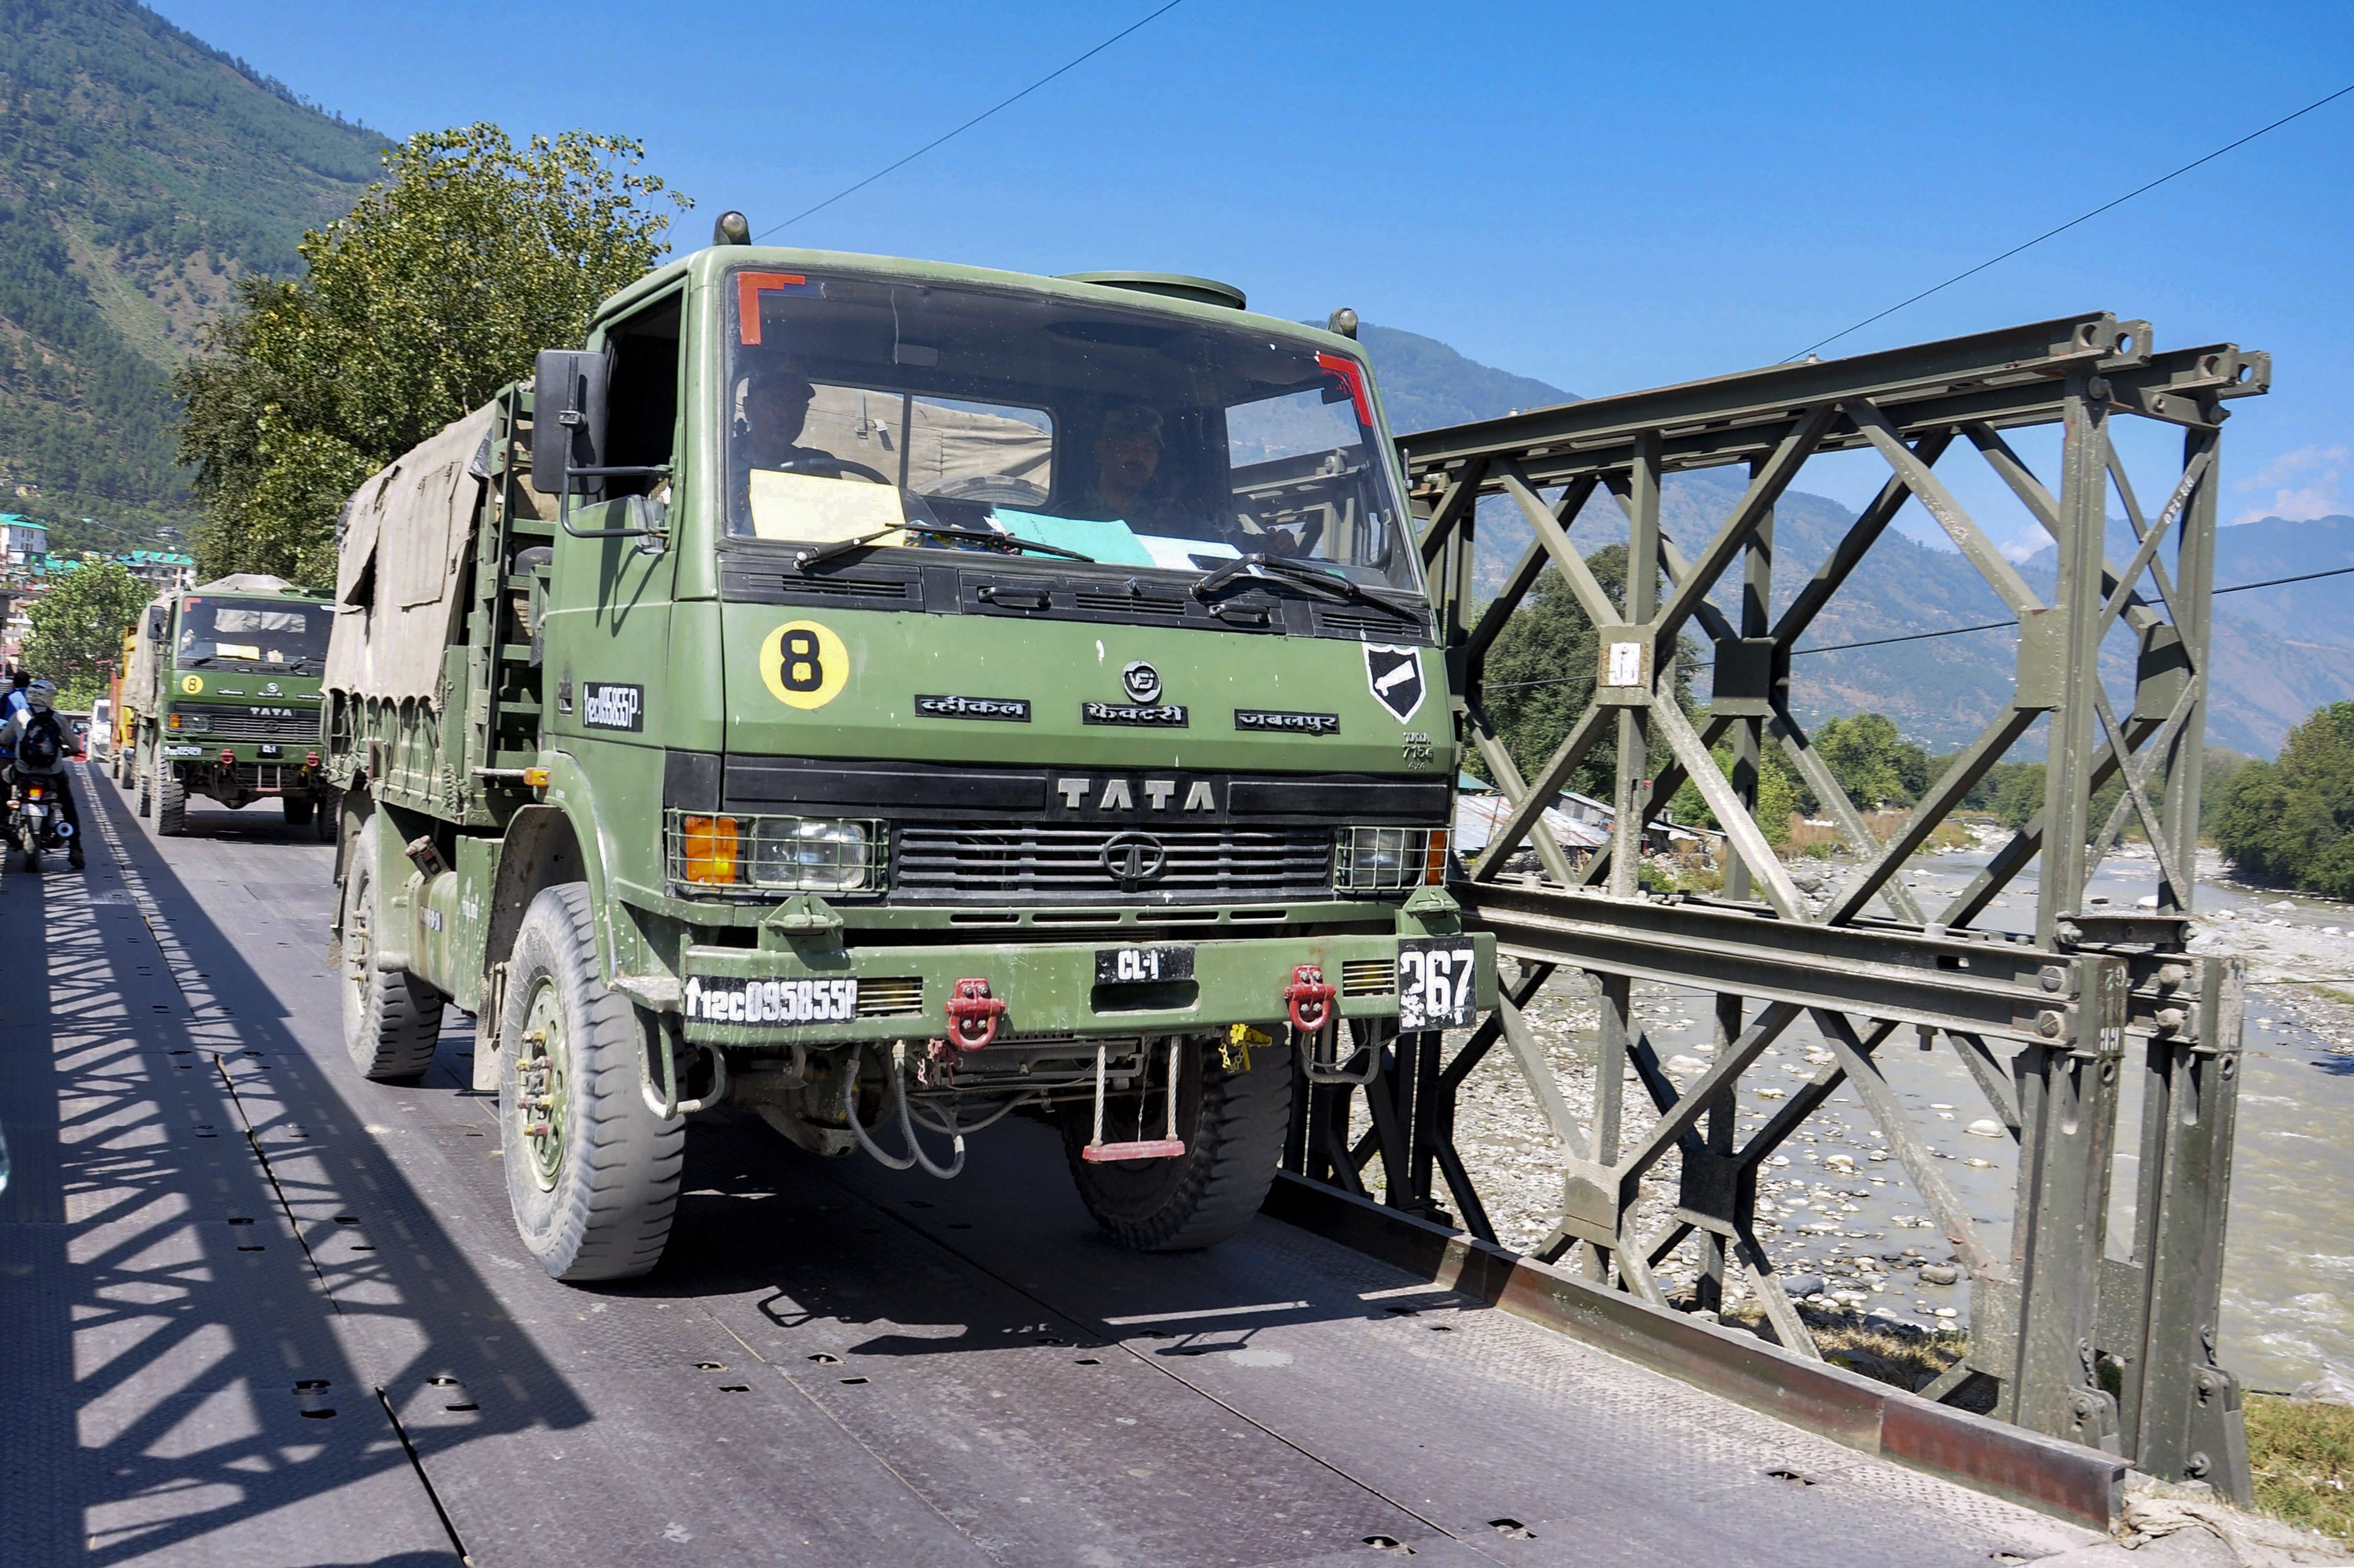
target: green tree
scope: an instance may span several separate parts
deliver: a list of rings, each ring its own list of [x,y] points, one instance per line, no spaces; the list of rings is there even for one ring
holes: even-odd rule
[[[481,124],[417,135],[384,155],[387,179],[373,186],[348,216],[301,242],[306,273],[300,281],[258,278],[243,281],[236,310],[207,334],[208,355],[182,368],[173,383],[183,408],[178,445],[206,517],[195,543],[202,575],[261,570],[322,588],[334,577],[333,523],[345,497],[368,474],[529,372],[537,349],[578,344],[598,302],[646,271],[663,253],[670,207],[691,205],[652,175],[634,172],[643,151],[636,141],[575,132],[517,147],[499,127]]]
[[[1754,818],[1770,844],[1780,850],[1789,842],[1792,817],[1799,812],[1802,783],[1770,736],[1761,750]],[[1694,783],[1687,779],[1679,789],[1667,813],[1677,823],[1713,828],[1723,825]],[[1730,780],[1734,775],[1734,755],[1728,747],[1719,746],[1712,751],[1720,771]]]
[[[2354,897],[2354,702],[2339,702],[2317,710],[2289,734],[2277,762],[2251,761],[2240,768],[2230,784],[2215,829],[2218,844],[2228,858],[2244,870],[2285,880],[2301,889],[2337,897]]]
[[[81,710],[104,693],[109,665],[120,659],[122,635],[152,597],[150,589],[119,563],[85,564],[61,575],[52,588],[27,611],[32,628],[23,652],[24,664],[34,674],[58,683],[60,707]]]
[[[1866,713],[1824,722],[1812,735],[1814,748],[1858,809],[1867,810],[1908,807],[1917,801],[1930,781],[1930,758],[1923,747],[1902,738],[1893,722],[1879,713]]]

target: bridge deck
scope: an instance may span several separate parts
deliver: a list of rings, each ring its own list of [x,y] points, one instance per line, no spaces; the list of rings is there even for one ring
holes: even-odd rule
[[[1496,1312],[1270,1218],[1206,1255],[1142,1258],[1097,1237],[1043,1128],[1015,1126],[977,1139],[970,1172],[954,1184],[801,1155],[751,1119],[719,1112],[696,1123],[672,1250],[655,1277],[612,1288],[558,1287],[534,1266],[508,1220],[493,1103],[466,1090],[471,1034],[454,1013],[435,1071],[413,1090],[364,1084],[342,1056],[338,991],[322,965],[330,853],[281,827],[275,810],[189,812],[194,838],[155,842],[98,769],[80,779],[90,866],[0,885],[0,1097],[16,1175],[0,1202],[1,1561],[32,1563],[410,1563],[598,1562],[1235,1565],[1373,1563],[1385,1548],[1437,1563],[1972,1564],[2037,1559],[2085,1544],[2088,1532],[1863,1456]]]

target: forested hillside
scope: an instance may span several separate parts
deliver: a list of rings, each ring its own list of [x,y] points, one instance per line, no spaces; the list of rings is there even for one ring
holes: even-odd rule
[[[198,327],[225,308],[239,276],[295,270],[301,234],[345,212],[376,172],[383,137],[307,107],[289,90],[124,0],[0,0],[0,508],[56,519],[98,518],[100,528],[75,532],[112,542],[145,543],[159,526],[185,524],[186,483],[175,461],[164,376],[194,349]]]

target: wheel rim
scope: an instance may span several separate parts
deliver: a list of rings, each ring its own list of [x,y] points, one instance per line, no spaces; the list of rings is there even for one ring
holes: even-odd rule
[[[523,1140],[535,1181],[542,1191],[553,1191],[563,1162],[567,1092],[563,1018],[555,985],[548,977],[540,978],[525,1015],[525,1027],[517,1044],[516,1096],[512,1113],[515,1124],[510,1134]]]
[[[372,899],[367,873],[364,864],[355,864],[346,880],[347,902],[343,923],[343,948],[345,963],[347,1030],[358,1028],[366,1016],[371,964],[369,915]]]

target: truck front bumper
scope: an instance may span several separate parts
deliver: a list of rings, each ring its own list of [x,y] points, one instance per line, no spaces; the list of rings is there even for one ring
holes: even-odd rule
[[[1191,950],[1193,974],[1183,980],[1097,983],[1098,955],[1129,945],[1103,941],[942,946],[911,945],[815,952],[710,947],[688,947],[678,1001],[687,1039],[716,1044],[778,1047],[938,1037],[949,1032],[946,1009],[960,980],[985,980],[991,997],[1004,1003],[999,1035],[1101,1038],[1203,1033],[1242,1022],[1272,1030],[1288,1017],[1285,992],[1302,965],[1320,969],[1342,1019],[1399,1018],[1400,948],[1439,942],[1476,952],[1471,977],[1478,1010],[1496,1005],[1495,938],[1488,932],[1431,938],[1383,934],[1327,935],[1160,944]],[[1424,965],[1411,961],[1404,969],[1410,987]],[[837,981],[856,980],[854,1001]]]

